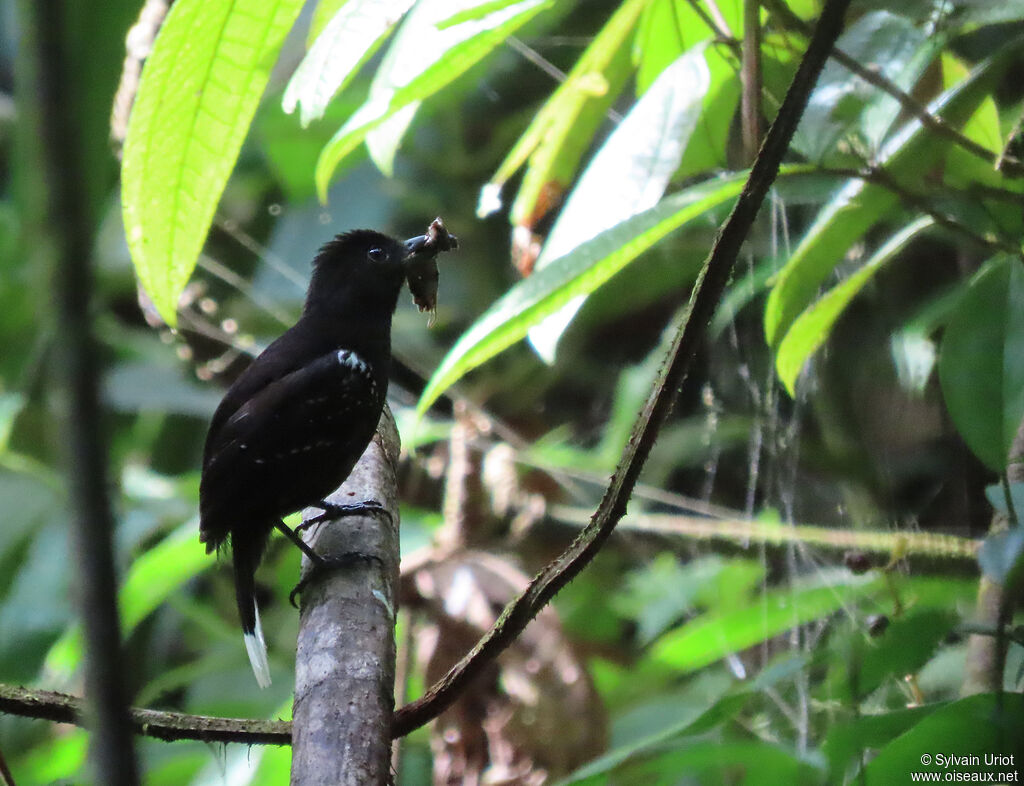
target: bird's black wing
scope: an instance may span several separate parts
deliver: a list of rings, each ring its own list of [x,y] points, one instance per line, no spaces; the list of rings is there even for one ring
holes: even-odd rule
[[[220,430],[236,411],[257,395],[270,384],[302,368],[317,357],[319,353],[309,356],[301,351],[308,346],[308,341],[304,341],[301,322],[276,339],[246,368],[225,393],[211,420],[204,448],[203,467],[207,465],[219,440]]]
[[[356,353],[341,349],[321,355],[309,363],[263,385],[228,416],[208,435],[200,495],[202,541],[215,548],[231,531],[246,526],[247,518],[275,519],[321,500],[345,479],[371,439],[384,402],[386,381]]]

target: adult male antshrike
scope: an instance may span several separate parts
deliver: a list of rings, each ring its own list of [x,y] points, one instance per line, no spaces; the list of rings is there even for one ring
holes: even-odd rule
[[[359,230],[340,235],[323,247],[316,258],[302,316],[295,325],[270,345],[231,386],[213,416],[205,446],[200,493],[200,537],[210,553],[230,540],[238,606],[246,647],[257,680],[263,688],[270,684],[269,667],[254,592],[254,575],[273,528],[284,532],[317,563],[320,558],[280,519],[305,507],[318,506],[333,514],[354,512],[322,501],[348,477],[372,438],[387,394],[391,323],[408,264],[457,245],[437,221],[438,232],[402,242],[370,230]]]

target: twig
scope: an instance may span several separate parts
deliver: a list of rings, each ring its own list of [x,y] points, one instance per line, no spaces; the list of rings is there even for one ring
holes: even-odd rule
[[[283,721],[266,721],[212,717],[134,708],[129,710],[131,726],[136,734],[168,741],[181,740],[197,740],[205,742],[287,745],[291,743],[292,723]],[[0,685],[0,712],[39,719],[84,726],[83,714],[84,702],[82,698],[63,693],[4,685]]]
[[[454,701],[461,689],[515,639],[550,599],[593,559],[626,511],[626,505],[646,459],[671,408],[731,273],[732,267],[779,166],[829,52],[840,31],[849,0],[828,0],[814,35],[752,169],[751,173],[694,286],[689,306],[649,398],[638,417],[622,457],[594,518],[561,556],[544,568],[521,595],[507,606],[489,633],[455,666],[420,699],[396,712],[392,732],[399,737],[433,719]]]
[[[824,549],[854,550],[886,554],[898,552],[909,557],[975,562],[982,540],[947,534],[916,531],[890,531],[838,529],[804,524],[793,525],[735,517],[730,519],[665,513],[651,514],[632,514],[622,520],[618,526],[632,531],[697,539],[707,539],[744,544],[752,542],[778,546],[795,543],[805,544]],[[556,504],[547,510],[548,515],[561,522],[578,525],[588,520],[589,515],[584,509]]]
[[[707,5],[713,18],[723,37],[727,39],[736,39],[735,34],[730,29],[727,21],[718,6],[715,0],[707,0]],[[695,1],[693,5],[698,5]]]
[[[934,133],[947,139],[972,154],[1000,169],[1004,173],[1016,177],[1024,176],[1024,165],[1019,161],[1002,153],[998,154],[966,137],[941,118],[933,114],[924,106],[876,69],[861,63],[841,49],[834,46],[829,54],[839,63],[860,78],[894,98],[904,110],[919,120],[923,126]],[[761,0],[762,4],[786,26],[806,34],[809,27],[780,0]]]
[[[27,51],[33,54],[39,109],[39,133],[48,200],[47,228],[54,241],[58,323],[57,341],[68,402],[63,434],[67,444],[67,469],[74,517],[72,529],[74,563],[77,568],[77,593],[85,638],[85,687],[91,724],[90,755],[96,782],[117,786],[131,786],[139,782],[130,725],[116,601],[116,583],[112,544],[114,523],[107,491],[108,480],[99,395],[100,365],[90,319],[93,225],[88,202],[87,175],[80,153],[82,149],[80,106],[69,87],[76,64],[70,62],[68,1],[40,0],[23,3],[24,19],[34,41]]]
[[[939,225],[976,243],[987,249],[1014,254],[1019,253],[1019,247],[1010,241],[979,234],[973,228],[950,216],[940,212],[930,205],[927,197],[912,191],[902,185],[886,170],[877,166],[869,166],[860,170],[850,170],[848,174],[852,177],[857,177],[885,188],[900,197],[903,202],[928,215]],[[837,173],[843,170],[830,170]]]

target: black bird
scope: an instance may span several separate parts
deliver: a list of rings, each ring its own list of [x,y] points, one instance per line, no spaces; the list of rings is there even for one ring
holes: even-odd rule
[[[382,411],[388,383],[391,322],[409,261],[453,247],[456,241],[445,233],[440,248],[425,235],[402,242],[371,230],[358,230],[337,236],[318,252],[301,319],[261,354],[231,386],[213,416],[205,445],[200,492],[200,538],[209,553],[231,540],[237,604],[249,659],[261,688],[270,684],[266,650],[254,595],[254,575],[273,529],[279,528],[315,560],[317,556],[280,519],[307,506],[329,507],[320,503],[346,479],[371,440]]]

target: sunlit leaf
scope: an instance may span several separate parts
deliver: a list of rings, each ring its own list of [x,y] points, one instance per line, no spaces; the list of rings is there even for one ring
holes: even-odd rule
[[[132,113],[123,153],[122,176],[123,218],[128,245],[141,282],[165,321],[175,325],[177,301],[193,270],[219,200],[235,162],[279,50],[303,3],[299,0],[179,0],[171,8],[145,66]]]
[[[972,282],[952,316],[943,336],[939,361],[939,376],[945,400],[953,422],[971,450],[993,470],[1004,471],[1009,459],[1009,451],[1024,416],[1024,272],[1019,259],[1006,257],[987,265]]]
[[[792,396],[795,394],[796,380],[805,363],[826,341],[835,323],[853,299],[884,265],[899,255],[909,242],[921,232],[934,224],[934,220],[927,215],[913,222],[891,237],[858,271],[826,293],[795,320],[778,348],[776,355],[776,365],[778,376]]]
[[[369,131],[365,141],[371,159],[380,171],[388,177],[393,176],[394,168],[394,160],[402,140],[420,106],[420,102],[415,102],[406,106],[387,120]]]
[[[425,388],[418,405],[421,416],[442,393],[463,375],[524,337],[531,326],[559,309],[574,298],[592,292],[625,266],[673,231],[737,197],[747,177],[746,172],[697,185],[662,200],[658,205],[621,223],[579,246],[517,284],[498,301],[467,330],[442,361]],[[808,171],[800,166],[780,169],[780,176]]]
[[[550,5],[553,0],[522,0],[483,17],[440,29],[438,25],[461,11],[468,11],[480,5],[480,1],[420,0],[408,14],[387,54],[388,88],[367,101],[334,136],[321,153],[315,173],[317,188],[321,201],[325,201],[331,176],[341,161],[362,143],[369,131],[412,103],[427,97],[452,81],[482,59],[517,29]]]
[[[950,184],[967,188],[976,188],[979,184],[997,187],[1020,186],[1011,179],[1004,179],[1002,173],[988,162],[957,146],[952,146],[947,157],[944,179]],[[1003,143],[998,109],[992,95],[988,95],[980,103],[969,119],[964,124],[961,130],[964,136],[997,155],[1002,151]],[[963,81],[970,69],[958,58],[948,52],[944,52],[941,59],[943,84],[947,86]]]
[[[285,91],[282,102],[283,110],[290,114],[298,107],[300,111],[300,121],[303,127],[322,117],[330,100],[341,90],[379,46],[387,35],[412,5],[415,0],[348,0],[326,25],[294,73]]]
[[[564,190],[570,184],[582,156],[591,143],[593,134],[604,120],[608,108],[620,92],[630,71],[628,40],[646,0],[629,0],[619,7],[579,58],[563,82],[539,111],[482,191],[478,214],[482,217],[499,208],[501,203],[496,197],[503,185],[529,159],[529,164],[509,217],[514,225],[532,226],[541,212],[550,208],[546,203],[549,189]]]
[[[632,108],[594,157],[573,189],[549,234],[536,264],[535,273],[601,232],[657,204],[679,164],[691,134],[697,126],[710,78],[703,46],[685,54],[664,70],[652,86]],[[533,347],[546,362],[553,363],[557,344],[566,326],[582,304],[583,298],[577,297],[562,309],[531,329],[528,336]]]
[[[307,37],[307,48],[311,47],[330,21],[340,10],[348,0],[318,0],[310,22],[310,25]]]

